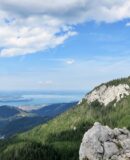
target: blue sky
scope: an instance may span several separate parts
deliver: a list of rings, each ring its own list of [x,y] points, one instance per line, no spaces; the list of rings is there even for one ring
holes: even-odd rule
[[[130,4],[128,0],[114,0],[114,3],[111,3],[106,0],[102,1],[96,5],[98,0],[91,2],[85,0],[81,0],[82,6],[79,5],[77,0],[73,0],[71,4],[64,2],[60,3],[60,1],[56,0],[56,6],[52,7],[49,0],[46,5],[41,6],[42,2],[43,1],[39,0],[39,6],[35,6],[34,0],[24,6],[24,2],[19,5],[16,0],[13,1],[7,0],[7,4],[0,1],[1,5],[0,12],[2,13],[0,19],[0,49],[1,47],[0,56],[0,90],[30,90],[34,89],[51,90],[88,90],[101,83],[116,78],[130,75],[130,21],[129,17]],[[62,9],[62,5],[68,7],[68,11],[64,10],[60,17],[57,13],[57,8]],[[32,10],[27,10],[30,4],[32,4]],[[101,10],[102,7],[106,7],[107,11]],[[46,10],[42,14],[40,11]],[[89,15],[87,11],[91,11]]]

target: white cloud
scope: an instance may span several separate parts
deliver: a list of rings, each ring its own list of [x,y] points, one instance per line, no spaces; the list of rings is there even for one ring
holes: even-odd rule
[[[45,84],[48,85],[52,85],[53,83],[53,81],[52,80],[49,80],[45,81]]]
[[[125,26],[130,27],[130,22],[129,22],[125,24],[127,25]]]
[[[53,81],[52,80],[49,80],[45,81],[38,81],[38,84],[41,86],[49,86],[53,84]]]
[[[70,65],[75,63],[75,60],[73,59],[69,59],[71,60],[67,60],[66,63]]]
[[[72,36],[76,34],[76,32],[72,31],[70,30],[72,29],[67,30],[67,26],[66,26],[66,30],[65,32],[63,27],[66,25],[61,25],[63,24],[57,20],[52,19],[45,17],[36,17],[22,18],[24,17],[13,20],[15,21],[10,22],[11,24],[0,22],[3,23],[0,27],[0,48],[2,48],[0,54],[2,56],[8,56],[23,55],[27,54],[34,53],[37,51],[46,50],[44,49],[52,48],[56,47],[56,46],[61,44],[67,39]],[[62,33],[62,35],[57,35],[58,33]],[[41,21],[43,21],[43,24],[41,24]]]
[[[58,0],[49,0],[45,1],[41,0],[32,0],[24,1],[26,0],[21,1],[15,0],[5,0],[7,1],[0,0],[0,56],[12,56],[29,54],[34,53],[39,51],[43,51],[49,48],[53,48],[59,45],[64,43],[65,40],[72,36],[76,34],[73,27],[77,24],[93,20],[97,22],[108,22],[106,23],[115,22],[126,18],[130,18],[130,0],[112,0],[114,1],[106,0],[63,0],[64,1]]]

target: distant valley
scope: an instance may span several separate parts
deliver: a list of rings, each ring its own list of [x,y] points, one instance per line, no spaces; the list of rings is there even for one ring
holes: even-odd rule
[[[0,106],[0,139],[1,139],[15,135],[15,134],[20,132],[25,131],[32,128],[33,127],[39,124],[44,123],[53,118],[64,112],[70,108],[71,108],[76,105],[77,102],[73,102],[69,103],[58,103],[45,106],[42,107],[38,109],[27,111],[24,110],[16,107],[9,106],[3,105],[5,106]]]

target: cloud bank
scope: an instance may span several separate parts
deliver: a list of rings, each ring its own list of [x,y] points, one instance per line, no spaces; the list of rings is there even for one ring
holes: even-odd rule
[[[130,0],[111,0],[113,1],[107,0],[67,0],[46,0],[48,1],[40,0],[32,0],[24,1],[26,0],[21,1],[15,0],[5,0],[7,1],[0,0],[0,56],[6,57],[36,53],[36,52],[43,51],[50,48],[53,48],[61,44],[66,40],[72,36],[76,35],[75,25],[89,21],[103,22],[110,23],[125,19],[126,18],[130,18]]]

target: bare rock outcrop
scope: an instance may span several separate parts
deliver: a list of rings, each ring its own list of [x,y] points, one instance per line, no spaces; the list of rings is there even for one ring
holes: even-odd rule
[[[130,95],[130,89],[129,85],[125,84],[120,84],[116,86],[112,85],[114,86],[108,86],[104,84],[105,85],[102,85],[99,87],[95,89],[91,92],[86,95],[85,99],[86,99],[88,103],[91,103],[97,100],[99,101],[97,102],[99,102],[105,106],[106,106],[111,102],[115,101],[117,102],[124,98],[126,96]]]
[[[79,154],[79,159],[82,160],[130,160],[130,133],[126,128],[120,129],[117,128],[113,129],[112,129],[107,126],[102,126],[100,123],[96,122],[92,128],[85,133],[80,147]]]

